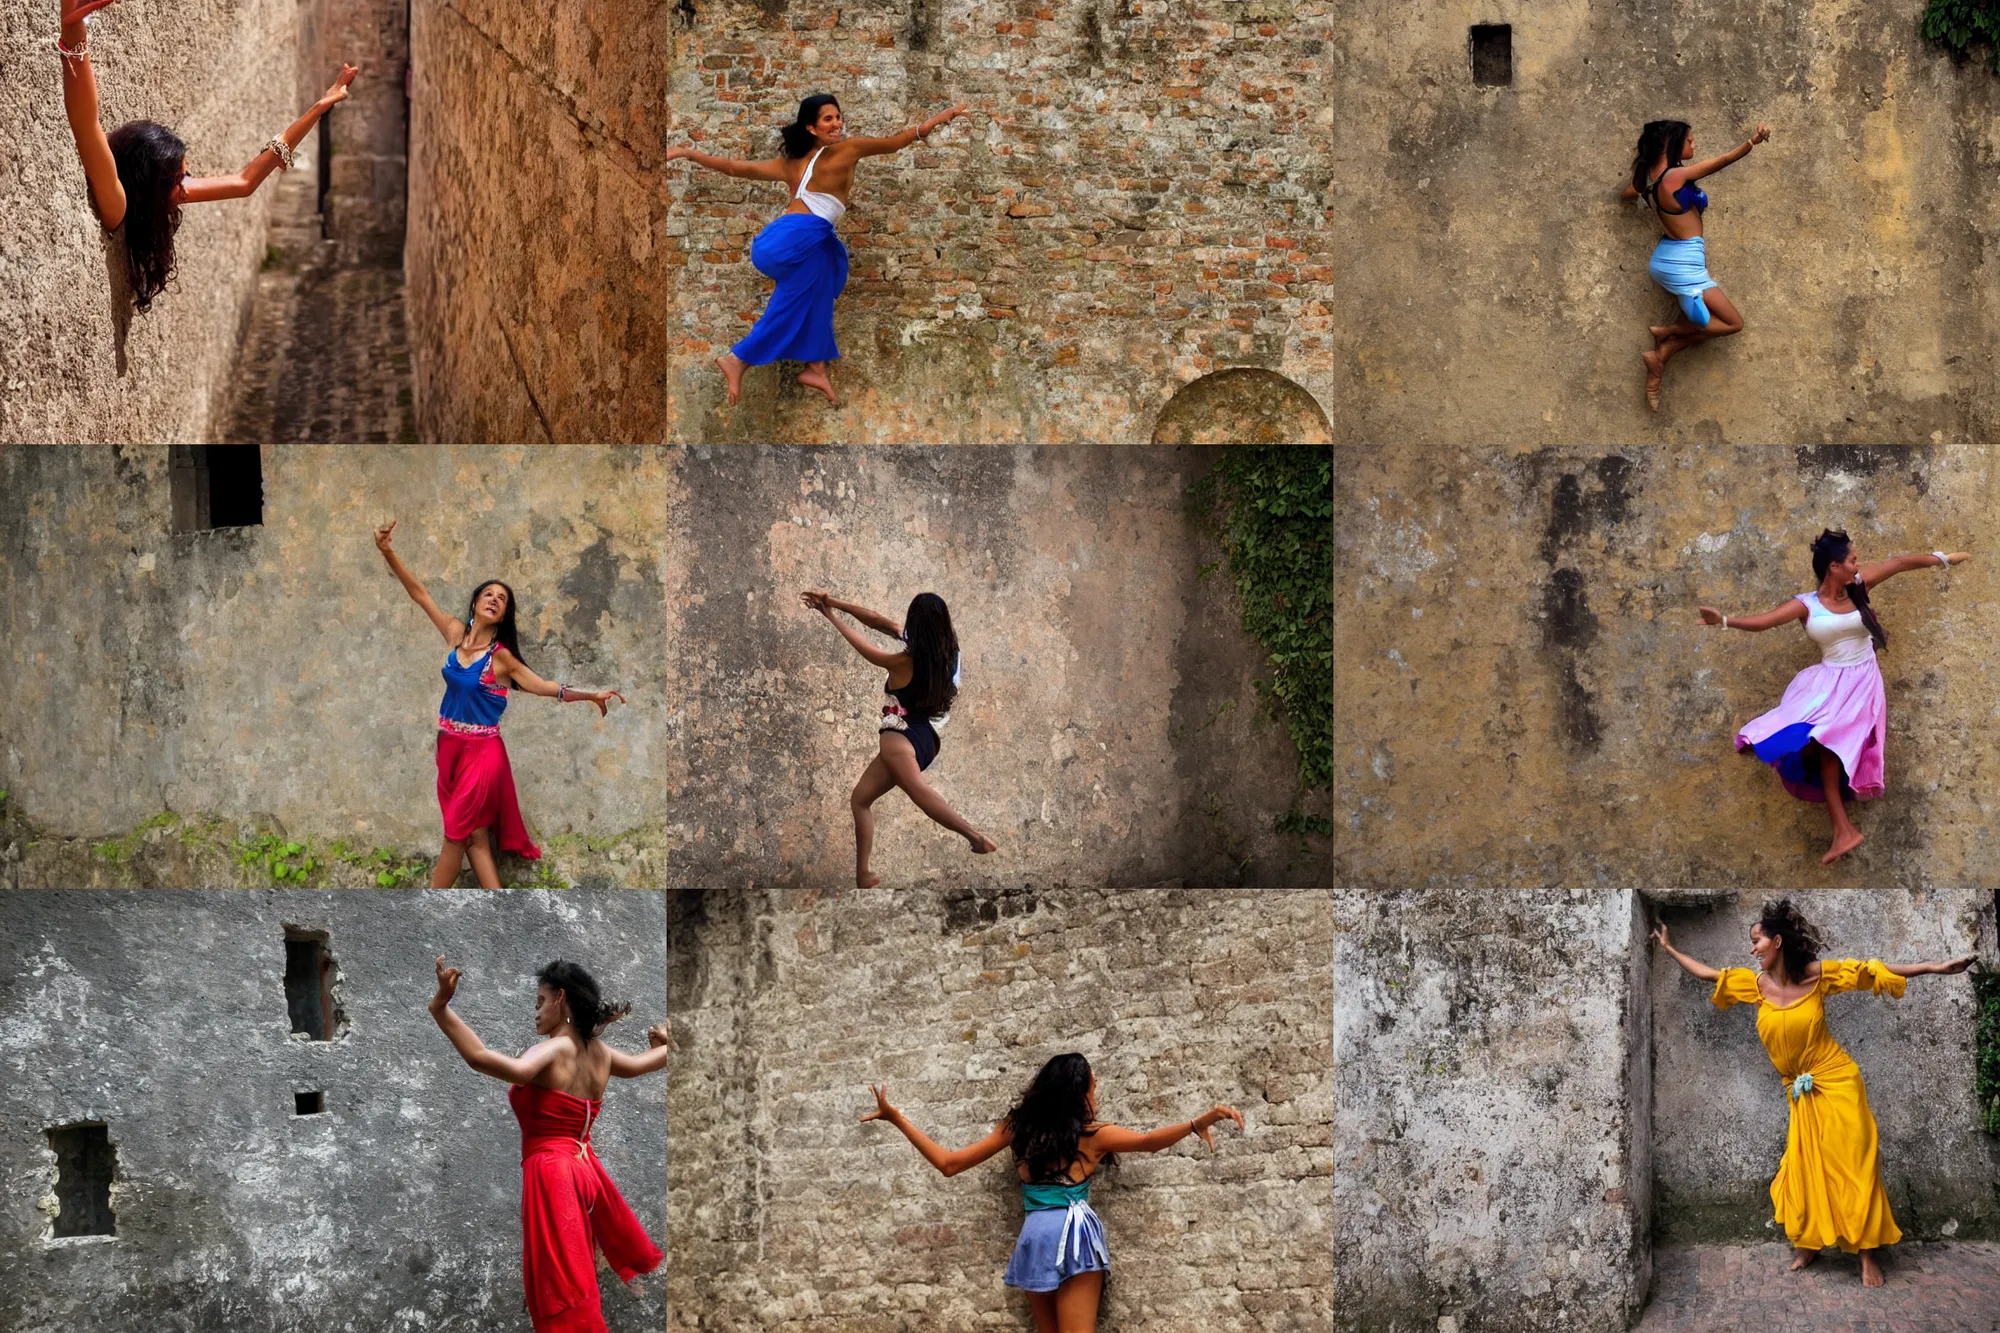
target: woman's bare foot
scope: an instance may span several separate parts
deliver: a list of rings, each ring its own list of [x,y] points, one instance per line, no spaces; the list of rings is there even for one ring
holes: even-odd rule
[[[1646,400],[1651,411],[1658,411],[1660,406],[1661,385],[1663,372],[1663,364],[1656,350],[1641,353],[1647,371],[1645,386]]]
[[[1649,326],[1649,332],[1653,339],[1655,352],[1674,334],[1675,330],[1672,326]]]
[[[834,406],[839,406],[839,401],[825,371],[821,369],[808,368],[797,375],[797,381],[802,385],[823,395]]]
[[[971,851],[975,854],[988,854],[997,850],[997,844],[983,835],[977,835],[969,840]]]
[[[1859,1255],[1862,1274],[1862,1282],[1865,1287],[1878,1287],[1884,1285],[1885,1277],[1871,1250],[1862,1250]]]
[[[1802,1248],[1795,1248],[1795,1257],[1788,1271],[1796,1272],[1804,1269],[1817,1261],[1820,1253],[1816,1250],[1810,1250]]]
[[[714,362],[722,370],[727,382],[727,403],[733,406],[738,404],[745,364],[731,353],[726,352]]]
[[[1831,864],[1836,860],[1858,847],[1864,840],[1864,836],[1856,829],[1851,827],[1843,832],[1837,833],[1830,848],[1822,857],[1822,864]]]
[[[857,872],[856,881],[857,887],[865,889],[877,886],[880,882],[880,877],[870,872],[863,870]]]

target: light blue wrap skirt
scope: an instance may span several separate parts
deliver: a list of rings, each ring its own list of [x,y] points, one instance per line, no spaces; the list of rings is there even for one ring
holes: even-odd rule
[[[1652,254],[1649,264],[1649,275],[1661,286],[1676,296],[1688,321],[1705,328],[1710,321],[1710,313],[1701,295],[1705,290],[1720,286],[1710,276],[1706,266],[1704,238],[1700,237],[1681,239],[1662,237]]]
[[[730,350],[745,365],[760,365],[779,360],[824,361],[840,357],[833,332],[833,306],[847,280],[849,268],[848,255],[832,224],[814,214],[785,214],[774,219],[754,238],[750,257],[755,268],[778,284],[763,313],[748,335]]]
[[[1054,1292],[1065,1280],[1082,1272],[1108,1271],[1109,1263],[1101,1220],[1087,1202],[1079,1198],[1066,1207],[1037,1209],[1026,1214],[1019,1239],[1004,1275],[1004,1284],[1033,1292]]]

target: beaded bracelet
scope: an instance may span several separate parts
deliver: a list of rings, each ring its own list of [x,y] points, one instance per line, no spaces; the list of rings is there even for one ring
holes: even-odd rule
[[[79,47],[73,50],[64,46],[59,32],[54,41],[54,48],[64,59],[86,59],[89,53],[87,32]]]
[[[294,150],[282,136],[274,136],[263,145],[266,150],[271,151],[278,160],[280,170],[291,170],[294,160]]]

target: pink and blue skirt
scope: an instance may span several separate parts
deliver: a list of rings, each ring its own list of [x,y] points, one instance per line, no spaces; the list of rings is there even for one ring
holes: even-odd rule
[[[1841,793],[1844,800],[1871,800],[1883,795],[1886,728],[1886,697],[1880,669],[1872,656],[1867,661],[1849,666],[1813,665],[1797,673],[1776,708],[1747,723],[1735,737],[1737,751],[1753,750],[1757,758],[1773,767],[1785,788],[1800,800],[1825,803],[1818,754],[1807,754],[1813,742],[1836,755],[1843,769]]]

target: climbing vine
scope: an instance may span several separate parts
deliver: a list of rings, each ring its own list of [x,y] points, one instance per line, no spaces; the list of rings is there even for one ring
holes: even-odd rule
[[[1284,721],[1298,752],[1300,779],[1307,790],[1330,788],[1332,768],[1332,449],[1306,446],[1234,446],[1223,451],[1214,468],[1189,488],[1189,500],[1219,541],[1243,609],[1243,626],[1265,650],[1270,678],[1255,681],[1256,689]],[[1279,820],[1282,831],[1331,833],[1330,819],[1293,810]]]
[[[1975,1095],[1980,1108],[1982,1128],[1989,1133],[2000,1135],[2000,972],[1982,969],[1970,973],[1978,1008],[1978,1018],[1975,1033]]]
[[[1983,43],[1989,50],[1988,66],[1996,73],[2000,73],[2000,0],[1928,0],[1920,24],[1920,32],[1925,39],[1945,45],[1959,59],[1969,58],[1974,47]]]

